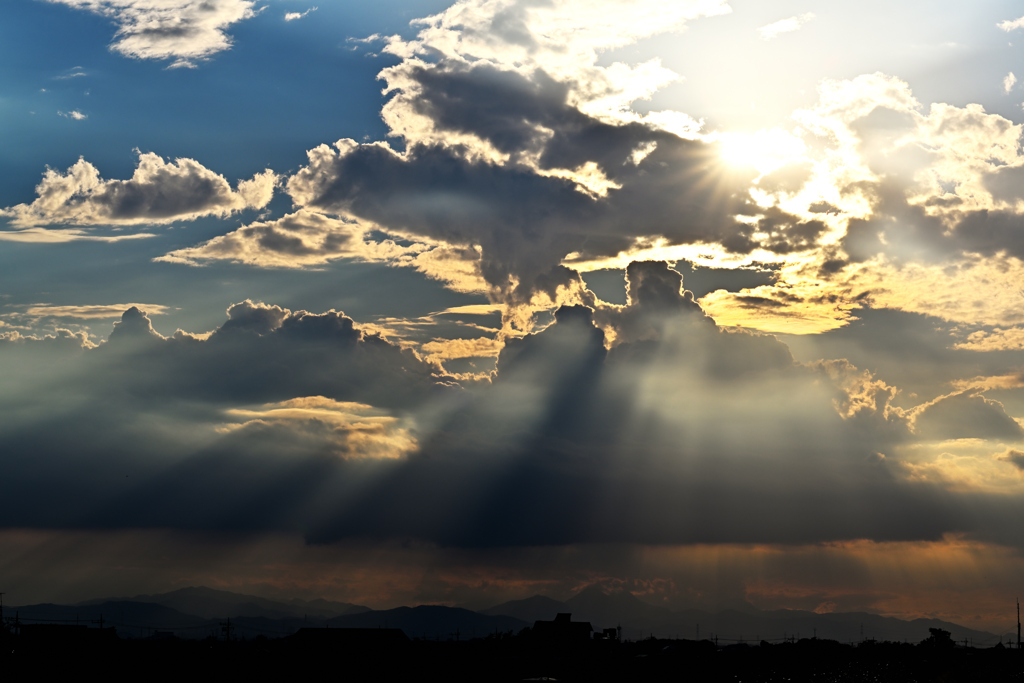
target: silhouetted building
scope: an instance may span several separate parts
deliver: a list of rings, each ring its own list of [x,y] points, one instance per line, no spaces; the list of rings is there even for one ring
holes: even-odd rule
[[[549,645],[563,647],[576,647],[588,643],[591,639],[592,627],[590,622],[572,622],[570,613],[559,613],[553,621],[536,621],[532,630],[534,638],[539,642]]]

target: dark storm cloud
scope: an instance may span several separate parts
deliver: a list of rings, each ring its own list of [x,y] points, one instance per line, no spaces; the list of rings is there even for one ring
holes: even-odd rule
[[[1020,506],[1005,497],[954,493],[934,484],[904,479],[900,463],[880,454],[914,439],[905,416],[887,408],[896,391],[845,362],[809,367],[794,363],[785,346],[771,337],[726,331],[706,322],[701,311],[682,305],[653,339],[617,345],[608,353],[586,307],[563,308],[554,326],[509,346],[499,359],[497,379],[487,393],[444,425],[413,457],[359,497],[350,512],[313,531],[312,540],[327,541],[348,537],[418,537],[458,546],[562,544],[577,542],[676,543],[732,542],[807,543],[863,538],[881,541],[937,539],[959,532],[1018,545],[1022,539],[1012,523],[1000,523],[1004,515],[1016,514]],[[633,271],[660,274],[662,283],[671,280],[669,269],[648,264]]]
[[[481,246],[483,275],[496,289],[507,290],[510,277],[518,278],[523,289],[533,291],[533,282],[574,252],[584,258],[613,256],[631,247],[637,239],[664,236],[673,244],[701,242],[721,243],[734,252],[747,253],[760,246],[781,253],[813,247],[824,226],[817,221],[804,222],[777,209],[763,210],[748,197],[754,171],[732,171],[721,162],[718,144],[689,139],[639,123],[608,123],[583,113],[567,101],[569,88],[539,69],[529,76],[488,65],[467,66],[446,61],[431,65],[404,64],[402,88],[417,95],[403,100],[415,115],[429,120],[433,137],[423,143],[407,132],[407,149],[403,156],[382,145],[340,141],[333,149],[324,145],[309,152],[310,163],[289,180],[286,186],[295,203],[324,211],[349,213],[383,226],[457,244]],[[506,162],[487,161],[486,148],[508,157]],[[442,143],[444,137],[465,142]]]
[[[332,472],[341,491],[352,484],[357,465],[347,468],[343,481],[337,481],[341,459],[406,449],[410,440],[388,411],[400,412],[446,393],[432,374],[436,369],[381,337],[360,331],[346,315],[333,311],[315,314],[245,301],[229,308],[227,322],[205,339],[178,332],[172,338],[159,335],[144,312],[135,307],[126,310],[105,343],[92,348],[84,337],[68,333],[40,339],[6,337],[0,345],[0,363],[7,381],[1,394],[0,455],[7,469],[7,494],[0,506],[0,521],[4,526],[84,527],[151,527],[257,531],[272,528],[296,529],[300,522],[280,512],[300,499],[306,503]],[[235,406],[259,405],[255,412],[231,413]],[[294,401],[295,397],[329,397]]]
[[[245,302],[231,306],[228,320],[205,341],[182,333],[166,339],[155,333],[147,316],[134,307],[125,312],[106,343],[90,354],[95,365],[119,376],[122,390],[154,398],[164,395],[231,403],[267,402],[317,394],[339,400],[362,401],[376,406],[409,407],[427,398],[434,387],[433,368],[380,336],[356,330],[352,319],[336,311],[316,314]]]
[[[401,408],[418,405],[435,391],[434,368],[379,335],[365,333],[355,327],[352,319],[337,311],[315,314],[245,301],[229,307],[227,321],[205,339],[180,332],[169,338],[156,333],[148,316],[136,307],[129,308],[115,324],[108,341],[92,349],[84,336],[64,331],[55,336],[38,339],[15,337],[0,340],[0,360],[11,372],[18,371],[14,360],[32,355],[39,362],[21,371],[47,373],[47,363],[61,355],[80,355],[80,361],[63,381],[69,392],[104,396],[125,396],[156,402],[164,400],[205,401],[231,405],[279,401],[301,396],[323,396],[342,401],[359,401],[378,406]]]
[[[933,421],[963,425],[973,413],[995,415],[992,403],[974,395],[935,401],[912,418],[890,406],[896,390],[845,361],[801,366],[777,338],[716,327],[682,287],[682,276],[661,262],[648,262],[630,266],[628,306],[563,306],[545,331],[508,342],[498,360],[495,381],[466,390],[438,392],[427,366],[385,340],[359,331],[351,319],[334,312],[317,315],[244,301],[230,308],[228,321],[205,340],[184,334],[160,337],[140,309],[127,310],[106,344],[79,353],[77,378],[48,388],[48,396],[71,396],[6,415],[1,442],[10,494],[0,500],[0,519],[6,525],[110,528],[151,527],[244,532],[301,532],[313,543],[355,538],[410,538],[463,547],[596,543],[810,543],[850,539],[921,540],[957,531],[1017,543],[1016,530],[997,521],[1018,511],[1007,498],[951,492],[938,483],[908,480],[892,452]],[[982,430],[988,436],[1011,437],[1005,418]],[[610,350],[600,324],[621,340]]]
[[[876,451],[910,437],[905,424],[866,404],[844,421],[817,386],[823,375],[794,363],[784,346],[770,337],[723,331],[712,324],[676,290],[677,310],[656,339],[618,345],[608,353],[586,307],[562,308],[554,326],[507,347],[499,359],[496,383],[477,402],[460,412],[404,464],[363,494],[350,512],[313,531],[313,540],[326,541],[350,536],[427,538],[446,544],[470,546],[558,544],[584,542],[673,543],[728,542],[802,543],[865,537],[881,540],[935,538],[966,525],[963,501],[931,484],[907,484]],[[632,269],[635,275],[659,273],[655,263]],[[671,272],[661,264],[662,284]]]

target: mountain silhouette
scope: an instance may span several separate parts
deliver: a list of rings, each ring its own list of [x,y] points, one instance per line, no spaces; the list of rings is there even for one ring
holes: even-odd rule
[[[528,622],[553,619],[557,613],[571,613],[573,621],[590,621],[595,628],[609,628],[621,624],[645,624],[660,623],[671,618],[672,612],[665,608],[648,604],[625,591],[607,593],[596,586],[589,586],[565,602],[538,595],[526,599],[507,602],[481,611],[482,614],[513,616]]]
[[[529,598],[511,601],[480,611],[481,614],[493,616],[510,616],[530,623],[540,620],[552,620],[557,613],[571,611],[565,603],[548,597],[536,595]]]
[[[595,628],[608,628],[623,624],[639,624],[658,623],[670,618],[673,613],[666,608],[651,605],[639,599],[627,591],[619,591],[606,593],[597,586],[589,586],[565,602],[567,612],[572,612],[574,620],[590,621]]]
[[[623,637],[634,641],[653,635],[660,638],[703,639],[717,637],[722,643],[772,641],[814,637],[852,643],[868,639],[917,643],[929,637],[929,628],[950,631],[953,641],[992,648],[1009,634],[998,635],[935,619],[904,620],[863,612],[821,614],[797,610],[725,610],[713,613],[697,609],[673,610],[646,603],[626,591],[606,593],[593,585],[564,602],[540,595],[504,603],[478,612],[460,608],[431,605],[375,610],[352,604],[322,600],[285,602],[202,587],[191,587],[161,594],[89,601],[72,605],[43,604],[5,607],[5,617],[17,615],[24,623],[57,622],[98,626],[100,618],[127,637],[145,637],[158,630],[172,631],[181,637],[202,638],[220,633],[219,622],[230,618],[238,636],[253,637],[261,634],[270,637],[290,635],[303,627],[358,628],[401,628],[409,638],[449,639],[457,637],[466,640],[499,632],[517,632],[539,620],[550,621],[559,613],[571,613],[573,621],[589,621],[596,630],[621,626]]]
[[[208,619],[222,619],[248,617],[252,618],[261,617],[268,619],[301,619],[306,617],[323,619],[370,610],[369,608],[349,603],[335,602],[320,599],[309,601],[294,600],[285,602],[204,587],[188,587],[166,593],[150,595],[92,600],[79,604],[84,605],[94,605],[112,601],[146,603],[161,605],[185,613]]]
[[[76,623],[97,628],[102,620],[104,626],[116,627],[119,633],[132,637],[146,637],[156,630],[175,631],[179,630],[192,631],[202,630],[204,625],[210,623],[207,619],[153,603],[117,600],[88,605],[58,605],[49,603],[5,608],[5,616],[15,617],[24,624],[41,623]],[[195,635],[206,636],[204,631]]]

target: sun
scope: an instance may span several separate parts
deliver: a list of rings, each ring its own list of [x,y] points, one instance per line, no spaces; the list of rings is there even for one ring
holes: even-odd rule
[[[718,138],[721,148],[721,159],[729,166],[754,168],[759,174],[764,175],[804,158],[807,150],[804,142],[797,134],[778,128],[771,128],[749,133],[721,133]]]

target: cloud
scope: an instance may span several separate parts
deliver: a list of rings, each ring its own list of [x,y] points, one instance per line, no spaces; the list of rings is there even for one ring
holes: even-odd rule
[[[658,0],[640,5],[623,0],[602,0],[598,3],[569,0],[540,4],[522,0],[473,0],[456,4],[439,14],[414,22],[423,27],[411,42],[392,37],[385,50],[407,59],[406,66],[415,64],[417,55],[439,54],[445,62],[503,65],[525,75],[541,70],[556,80],[569,86],[569,103],[586,113],[620,119],[622,114],[617,110],[636,100],[678,77],[654,61],[633,68],[619,62],[608,67],[597,67],[597,53],[631,44],[640,39],[665,32],[682,30],[689,22],[698,18],[730,13],[731,9],[724,0],[690,0],[682,2]],[[406,68],[401,66],[386,73],[390,84]]]
[[[718,144],[697,139],[698,123],[675,116],[640,117],[628,111],[628,104],[676,78],[655,65],[597,67],[597,53],[666,30],[678,29],[694,18],[729,11],[722,2],[658,3],[638,9],[634,3],[603,2],[597,26],[582,17],[575,2],[563,1],[543,6],[515,2],[463,3],[421,22],[423,27],[413,41],[391,40],[387,49],[405,61],[380,73],[393,96],[381,112],[394,135],[403,137],[407,150],[399,153],[386,144],[343,140],[308,151],[309,164],[287,180],[286,187],[295,204],[303,209],[374,225],[389,233],[479,251],[479,270],[496,300],[530,301],[541,279],[550,276],[565,258],[608,258],[634,247],[637,242],[659,235],[670,243],[720,242],[744,254],[762,246],[785,252],[808,248],[821,230],[817,219],[799,220],[776,208],[765,214],[748,195],[753,170],[735,171],[720,164]]]
[[[416,448],[417,439],[409,408],[442,399],[449,392],[431,366],[379,336],[359,330],[350,318],[333,311],[315,314],[245,301],[231,306],[226,322],[205,338],[182,332],[166,337],[155,331],[147,313],[134,306],[124,311],[105,344],[93,345],[83,336],[64,331],[44,338],[26,338],[14,333],[0,337],[0,362],[6,382],[1,396],[0,448],[17,460],[11,477],[30,476],[35,466],[18,456],[40,432],[47,434],[32,453],[62,474],[47,476],[49,491],[36,507],[72,526],[123,527],[128,506],[139,504],[146,510],[131,525],[183,528],[267,530],[276,510],[326,503],[333,510],[343,489],[367,474],[358,463],[395,461]],[[48,524],[32,515],[11,517],[7,503],[0,512],[8,523]],[[264,496],[276,501],[247,521],[249,505]],[[211,506],[208,485],[234,491]],[[248,471],[244,483],[229,472]],[[315,519],[324,512],[309,512],[298,519]],[[93,474],[81,479],[86,459]],[[190,506],[196,511],[172,521]],[[230,487],[222,476],[237,480]]]
[[[169,68],[192,67],[215,54],[231,47],[231,39],[224,31],[231,25],[254,16],[261,10],[252,9],[256,3],[251,0],[168,0],[157,3],[147,0],[46,0],[93,12],[112,19],[118,26],[111,49],[126,56],[141,59],[172,60]]]
[[[312,7],[301,13],[297,12],[289,12],[285,13],[284,18],[285,21],[288,22],[303,18],[312,12],[316,11],[319,7]]]
[[[226,416],[240,422],[221,428],[224,433],[230,432],[237,437],[242,432],[247,432],[246,437],[262,441],[273,431],[292,431],[297,433],[280,435],[294,449],[294,441],[303,438],[302,432],[312,432],[313,441],[318,441],[329,452],[343,458],[381,458],[392,459],[404,457],[418,446],[416,440],[401,420],[381,410],[365,404],[340,402],[318,396],[314,396],[267,404],[254,409],[232,409],[225,412]]]
[[[285,267],[296,268],[327,263],[331,260],[343,257],[369,256],[371,248],[365,241],[365,235],[372,229],[356,221],[331,217],[309,211],[299,211],[276,220],[255,222],[228,234],[216,237],[201,245],[173,251],[159,259],[165,261],[195,264],[202,261],[227,260],[265,267]]]
[[[223,217],[247,208],[262,208],[271,200],[278,176],[268,169],[250,180],[240,181],[234,191],[224,178],[191,159],[180,158],[170,163],[153,153],[140,153],[138,166],[130,180],[103,180],[95,166],[81,158],[64,173],[48,168],[36,189],[37,199],[30,204],[20,204],[0,210],[0,216],[11,218],[11,225],[21,228],[50,225],[128,225],[168,223],[211,215]]]
[[[6,241],[32,243],[44,243],[53,244],[74,241],[116,242],[126,240],[156,237],[155,233],[145,233],[141,232],[131,233],[98,234],[81,229],[27,228],[19,230],[0,230],[0,241]]]
[[[335,400],[363,402],[376,406],[406,406],[422,400],[434,389],[434,368],[379,336],[357,330],[352,319],[332,310],[320,315],[244,301],[229,308],[227,321],[205,340],[183,333],[165,338],[155,332],[147,315],[136,307],[126,310],[105,344],[97,349],[96,364],[117,363],[122,380],[142,393],[160,391],[207,400],[237,402],[272,402],[300,396],[324,396]],[[232,379],[212,384],[207,381],[210,372]]]
[[[717,136],[700,134],[701,124],[678,112],[655,112],[640,117],[629,105],[678,78],[657,63],[597,65],[599,53],[664,31],[681,29],[691,20],[730,11],[724,2],[634,3],[607,1],[582,13],[574,0],[541,5],[506,0],[462,3],[422,22],[414,40],[390,39],[387,50],[403,59],[380,73],[390,97],[381,113],[392,134],[405,142],[402,152],[381,141],[363,144],[345,139],[307,151],[308,163],[283,183],[298,212],[275,221],[258,222],[194,247],[177,250],[162,259],[198,264],[224,259],[268,267],[313,267],[338,257],[377,260],[414,267],[463,291],[487,291],[493,302],[524,306],[564,303],[586,288],[562,264],[633,258],[638,250],[684,246],[717,247],[721,253],[761,259],[764,253],[794,255],[814,250],[830,232],[821,215],[807,211],[802,216],[753,196],[759,169],[722,161],[723,143]],[[800,184],[799,175],[780,171],[771,178],[772,188]],[[790,147],[798,137],[778,135]]]
[[[337,259],[345,258],[368,262],[386,262],[393,265],[413,268],[433,279],[439,280],[455,291],[470,292],[487,291],[487,286],[480,274],[479,253],[471,248],[452,248],[441,242],[398,232],[386,236],[376,224],[345,217],[336,217],[302,209],[274,221],[259,221],[212,239],[200,245],[172,251],[154,260],[195,265],[222,260],[269,268],[296,268],[315,267]]]
[[[501,343],[493,339],[482,337],[471,339],[438,339],[426,343],[421,346],[422,351],[427,354],[428,359],[446,360],[460,358],[490,357],[498,355],[502,347]]]
[[[1002,404],[970,391],[963,391],[938,398],[917,408],[913,416],[914,430],[924,438],[941,440],[948,439],[979,438],[997,440],[1019,441],[1024,439],[1024,431],[1018,423],[1006,415]]]
[[[1024,28],[1024,16],[1015,20],[1005,20],[996,24],[999,28],[1007,32],[1015,30],[1015,29]]]
[[[1024,328],[1018,327],[1005,328],[1001,327],[992,327],[994,328],[975,331],[968,334],[965,340],[957,343],[955,348],[976,351],[996,351],[1024,349]]]
[[[77,306],[67,305],[62,306],[58,305],[38,304],[30,306],[26,309],[25,314],[31,316],[64,317],[82,319],[105,319],[121,317],[126,309],[135,308],[145,310],[148,315],[165,315],[169,310],[167,306],[148,304],[133,304],[96,305],[81,305]]]
[[[793,32],[798,30],[806,23],[815,17],[814,13],[805,13],[805,14],[784,19],[762,26],[757,29],[763,40],[770,40],[775,38],[784,33]]]
[[[966,390],[985,391],[992,390],[1024,388],[1024,372],[1018,371],[1007,374],[992,376],[979,376],[969,379],[957,380],[952,383],[955,388],[959,390]]]
[[[619,186],[602,197],[579,189],[583,180],[546,176],[525,167],[467,160],[455,150],[417,145],[402,155],[380,144],[361,145],[349,140],[338,141],[333,148],[323,145],[309,152],[309,164],[288,180],[286,188],[295,203],[319,212],[336,213],[376,224],[388,230],[480,249],[482,274],[492,288],[503,296],[528,300],[540,280],[570,254],[582,257],[610,257],[629,248],[648,235],[663,235],[673,243],[722,242],[735,251],[748,252],[761,245],[783,252],[810,247],[821,229],[815,220],[801,221],[781,212],[746,222],[736,221],[736,214],[763,214],[743,192],[750,177],[733,177],[717,163],[717,148],[704,142],[686,140],[637,125],[622,127],[584,119],[586,141],[602,143],[584,147],[582,139],[558,140],[551,154],[577,156],[564,167],[583,168],[588,149],[601,150],[606,177]],[[622,163],[638,145],[655,137],[659,146],[638,165]],[[562,162],[552,159],[551,167],[563,167]]]
[[[889,394],[840,414],[821,393],[820,375],[798,365],[776,339],[717,329],[676,290],[675,309],[656,338],[605,348],[606,336],[594,326],[595,314],[585,307],[562,307],[553,325],[542,332],[505,343],[494,382],[434,437],[422,439],[422,450],[360,498],[370,508],[335,519],[312,536],[320,542],[350,536],[389,537],[407,535],[463,546],[560,544],[579,542],[719,543],[727,539],[766,542],[845,536],[930,535],[950,521],[936,504],[944,497],[935,487],[904,484],[872,448],[889,446],[910,435],[900,417],[884,410]],[[861,506],[868,489],[872,500],[888,510],[879,517]],[[806,509],[814,498],[815,520],[789,510],[791,504]],[[910,523],[909,509],[928,510],[924,524]],[[668,291],[646,305],[666,305],[673,301]],[[858,515],[841,512],[833,504],[858,506]],[[640,297],[626,308],[644,305]]]
[[[45,353],[50,353],[56,350],[59,354],[76,353],[95,346],[85,333],[59,328],[52,334],[40,336],[29,336],[23,335],[16,330],[0,333],[0,342],[3,346],[6,353],[10,353],[12,349],[23,348],[33,348],[38,349]]]
[[[1024,322],[1016,305],[1024,255],[1021,227],[1024,223],[1024,197],[1019,190],[1024,158],[1019,149],[1022,126],[975,104],[960,107],[938,102],[923,108],[904,81],[876,72],[845,81],[823,81],[817,106],[794,113],[804,151],[758,181],[752,193],[764,207],[778,207],[802,221],[818,218],[818,232],[804,239],[825,248],[807,251],[776,249],[781,265],[776,271],[776,282],[749,291],[708,295],[705,304],[723,319],[772,331],[806,333],[849,324],[852,309],[863,303],[925,313],[968,324],[1012,328]],[[800,232],[794,226],[787,234],[790,244]],[[773,178],[780,174],[796,178],[780,183]],[[730,255],[720,251],[714,258],[723,263]],[[970,343],[981,349],[983,332]],[[980,287],[992,295],[976,297]]]
[[[1017,81],[1017,79],[1013,72],[1009,72],[1003,80],[1003,88],[1005,93],[1010,93]]]
[[[682,276],[662,262],[630,266],[628,305],[562,306],[544,331],[504,341],[493,380],[453,390],[437,369],[336,312],[316,314],[246,301],[231,306],[226,322],[204,339],[184,332],[162,337],[139,307],[125,311],[106,342],[93,348],[64,334],[64,356],[48,351],[41,339],[0,343],[5,378],[0,443],[6,453],[33,453],[32,459],[10,459],[7,475],[14,496],[2,500],[4,518],[22,526],[114,528],[136,527],[302,533],[312,542],[404,538],[464,548],[576,544],[815,543],[862,539],[881,541],[937,540],[952,532],[1007,540],[1015,503],[963,483],[992,477],[976,458],[935,456],[924,450],[936,438],[1020,438],[1000,405],[973,392],[944,396],[908,411],[893,405],[897,388],[844,360],[803,365],[774,337],[721,328],[708,318],[683,287]],[[467,339],[467,348],[442,343],[434,350],[449,357],[495,350],[494,343]],[[29,484],[40,466],[48,472],[45,492]],[[64,370],[52,377],[55,358],[63,358]]]
[[[58,111],[58,115],[63,117],[72,119],[77,120],[83,120],[89,117],[76,110],[73,110],[69,112]]]
[[[83,77],[88,75],[81,66],[76,66],[71,69],[66,73],[55,77],[55,79],[62,80],[66,80],[79,77]],[[42,90],[45,92],[45,89]]]
[[[996,457],[1000,460],[1009,462],[1018,469],[1024,471],[1024,452],[1013,449],[1007,449],[1004,453],[998,454]]]

